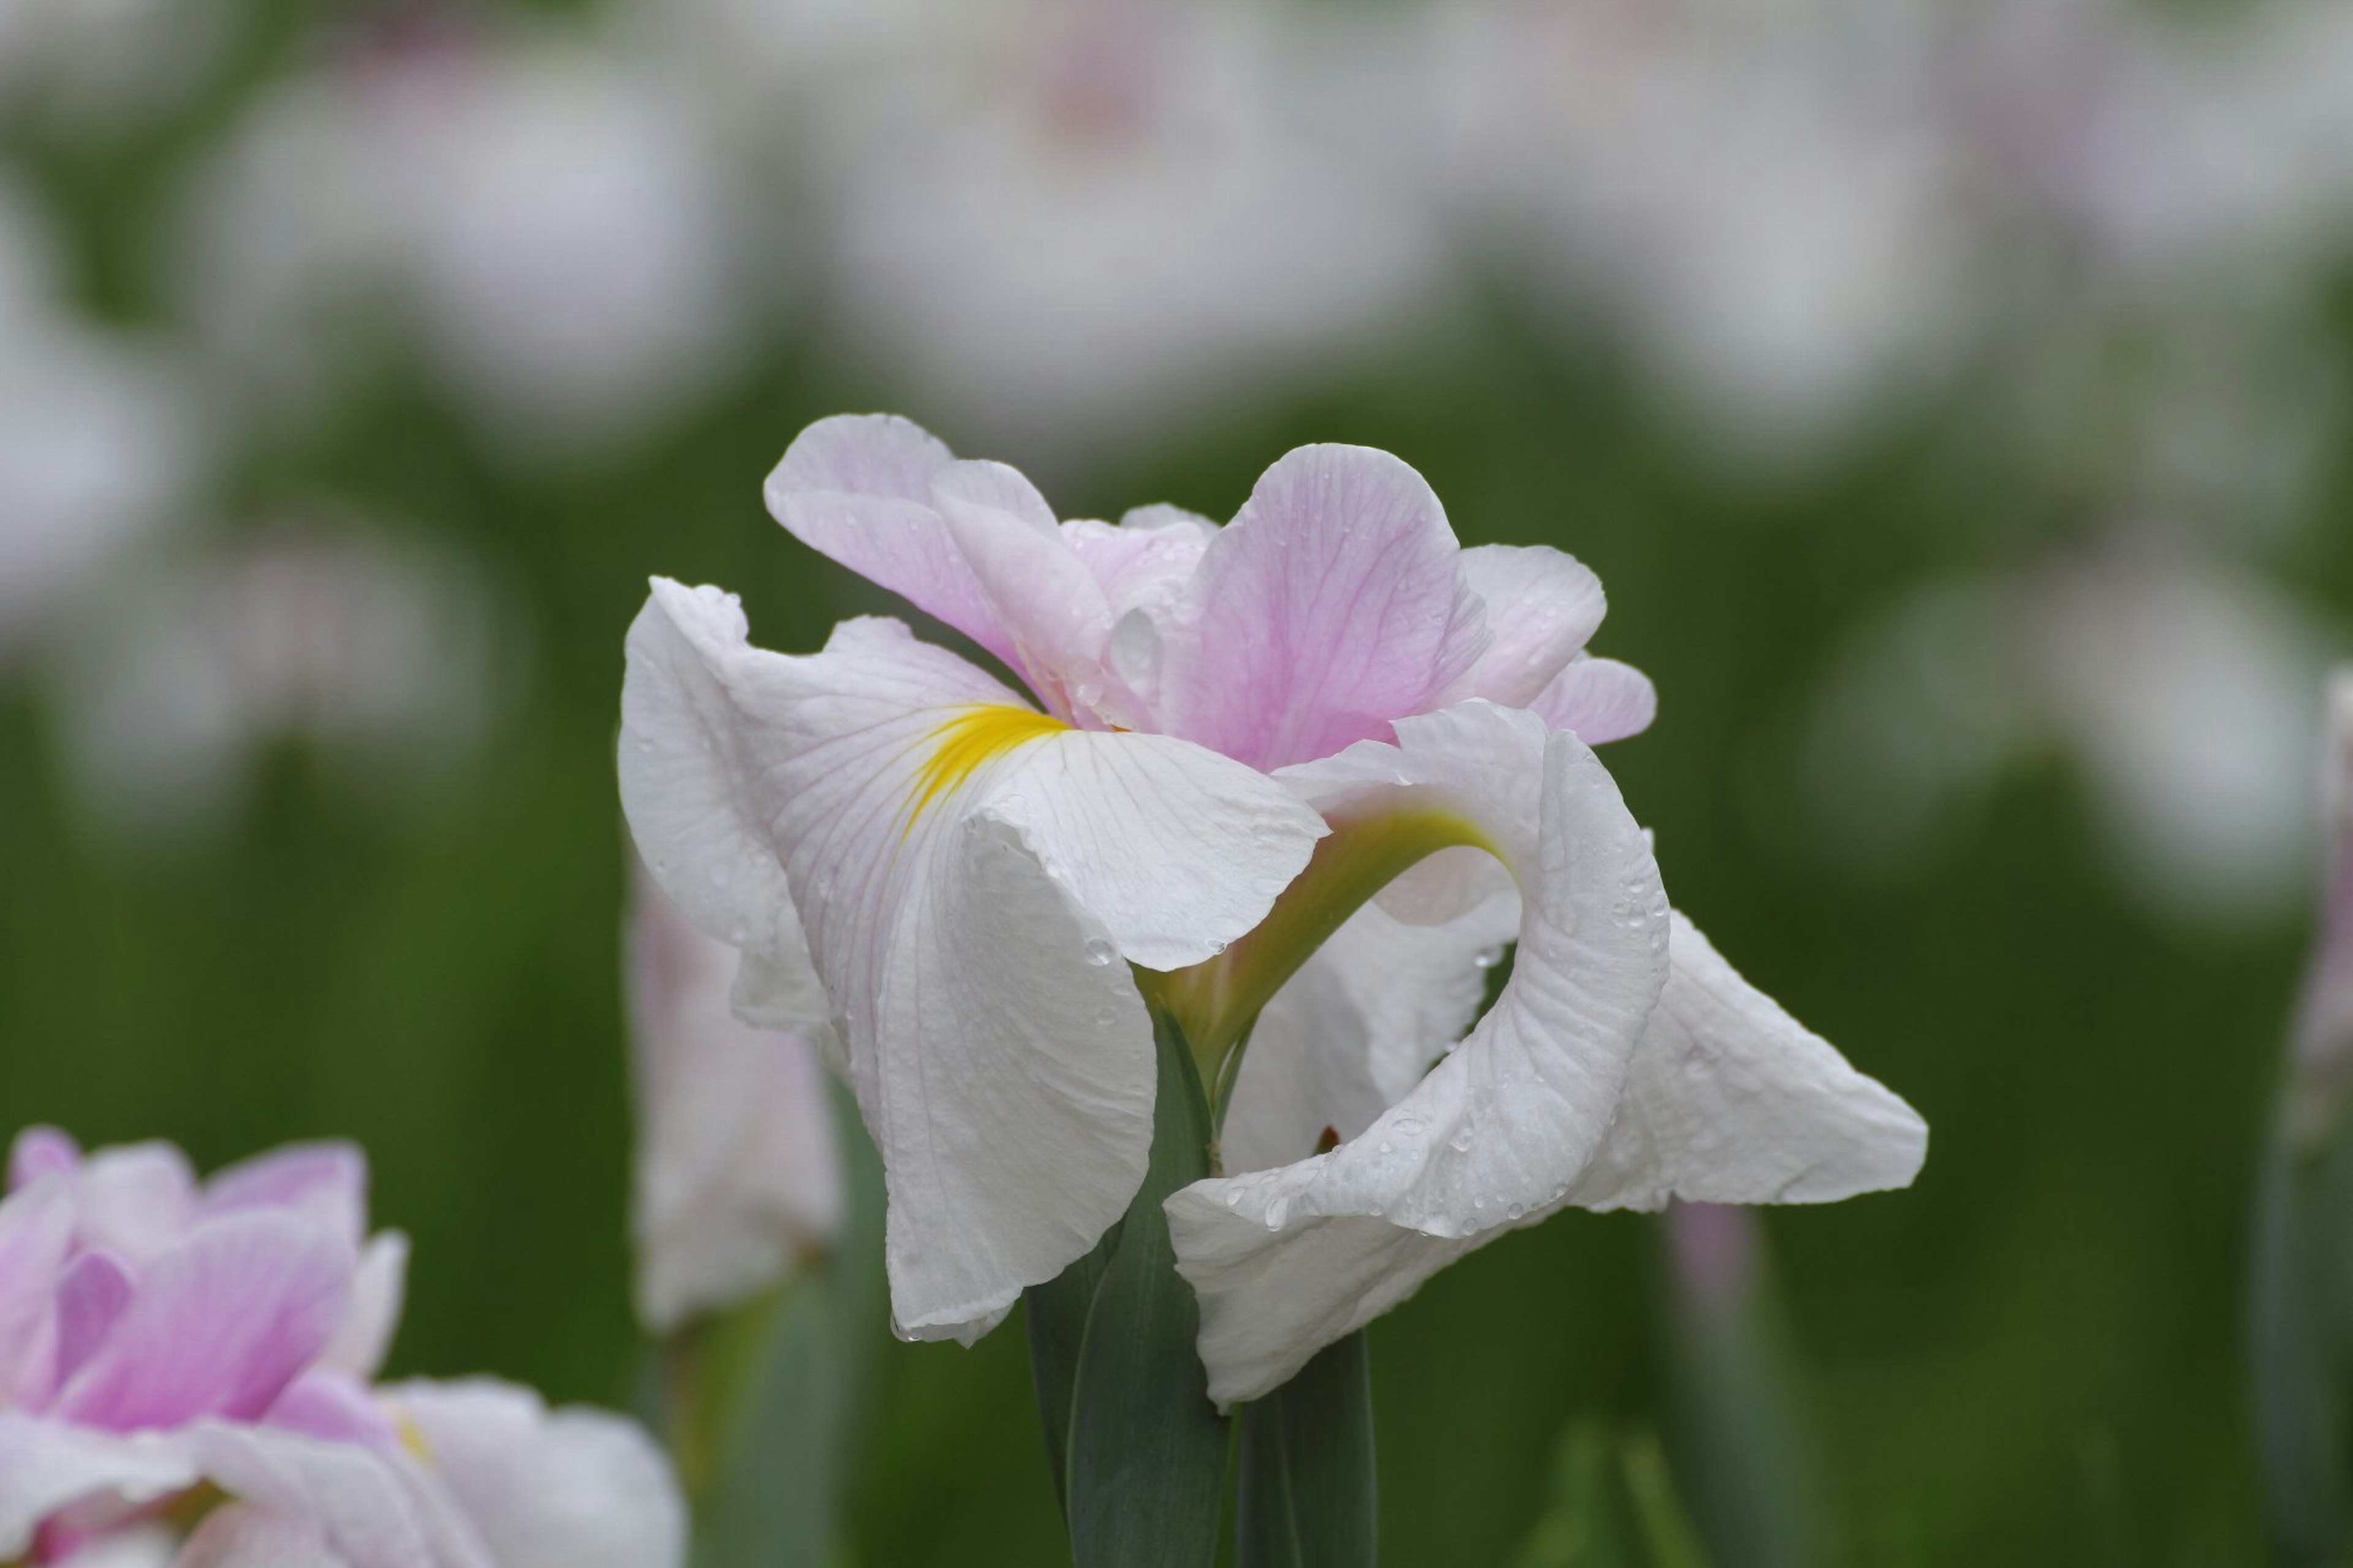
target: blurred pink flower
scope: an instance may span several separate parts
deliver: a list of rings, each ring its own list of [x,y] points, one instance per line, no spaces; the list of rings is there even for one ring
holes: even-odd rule
[[[339,1568],[537,1568],[541,1564],[675,1565],[683,1553],[682,1516],[665,1462],[628,1422],[586,1411],[548,1412],[529,1391],[485,1381],[373,1384],[399,1315],[408,1244],[398,1233],[366,1234],[364,1160],[342,1143],[293,1145],[227,1168],[199,1183],[178,1149],[156,1142],[82,1153],[64,1133],[36,1127],[16,1140],[0,1212],[0,1560],[62,1563],[96,1551],[186,1568],[300,1561]],[[171,1535],[211,1493],[227,1497],[176,1549]]]

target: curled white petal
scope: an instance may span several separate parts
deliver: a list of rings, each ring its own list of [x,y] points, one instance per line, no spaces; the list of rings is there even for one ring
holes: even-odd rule
[[[1592,752],[1572,734],[1549,732],[1535,715],[1476,701],[1397,724],[1398,746],[1362,742],[1332,758],[1285,771],[1285,779],[1326,814],[1430,809],[1456,814],[1479,830],[1518,879],[1524,906],[1515,970],[1501,998],[1466,1040],[1359,1134],[1328,1152],[1275,1169],[1195,1183],[1166,1204],[1181,1272],[1197,1286],[1203,1311],[1200,1350],[1219,1404],[1255,1397],[1284,1381],[1317,1350],[1396,1304],[1445,1261],[1567,1194],[1607,1135],[1641,1032],[1666,978],[1666,900],[1645,838]]]

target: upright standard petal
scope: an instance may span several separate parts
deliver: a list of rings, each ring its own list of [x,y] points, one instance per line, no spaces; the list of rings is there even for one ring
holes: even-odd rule
[[[1657,711],[1657,696],[1651,682],[1639,669],[1613,659],[1581,655],[1567,665],[1528,705],[1555,728],[1574,731],[1589,745],[1599,745],[1642,732],[1652,722]]]
[[[1392,721],[1436,709],[1461,696],[1489,641],[1480,601],[1463,581],[1457,542],[1436,497],[1420,475],[1395,456],[1363,447],[1317,446],[1296,449],[1270,467],[1240,512],[1205,550],[1182,624],[1167,638],[1159,699],[1163,729],[1265,770],[1324,757],[1360,739],[1388,739]]]
[[[167,1428],[209,1414],[244,1420],[259,1416],[299,1372],[320,1353],[350,1308],[353,1258],[336,1237],[285,1214],[258,1211],[226,1215],[199,1226],[185,1242],[142,1267],[127,1302],[113,1315],[104,1339],[56,1395],[50,1412],[63,1419],[119,1430]]]
[[[319,1365],[360,1379],[372,1378],[378,1373],[395,1338],[404,1306],[410,1245],[406,1234],[387,1230],[372,1237],[361,1253],[353,1279],[352,1307],[319,1358]]]
[[[685,1509],[667,1460],[634,1423],[604,1412],[575,1407],[550,1411],[535,1393],[485,1378],[444,1383],[415,1382],[389,1387],[385,1395],[432,1471],[485,1545],[495,1568],[680,1568],[686,1556]]]
[[[1166,1205],[1180,1268],[1202,1299],[1201,1351],[1219,1405],[1252,1398],[1282,1384],[1316,1352],[1406,1298],[1435,1269],[1566,1196],[1606,1139],[1643,1026],[1667,978],[1667,906],[1650,848],[1605,770],[1584,744],[1525,712],[1475,701],[1398,724],[1398,745],[1364,742],[1326,761],[1286,771],[1286,780],[1347,832],[1375,829],[1386,815],[1442,813],[1462,820],[1514,873],[1523,899],[1518,954],[1511,982],[1469,1037],[1362,1132],[1329,1152],[1276,1169],[1203,1181],[1175,1194]]]
[[[1473,671],[1472,694],[1507,707],[1528,707],[1581,650],[1599,626],[1606,612],[1606,598],[1598,575],[1573,557],[1547,547],[1491,545],[1464,549],[1460,559],[1466,584],[1482,601],[1493,641]]]
[[[841,1223],[841,1157],[816,1037],[832,1029],[823,1012],[781,1031],[754,1027],[738,1018],[730,1002],[740,956],[695,929],[640,866],[635,880],[629,971],[638,1134],[633,1213],[638,1313],[651,1329],[666,1332],[694,1314],[728,1308],[782,1279],[803,1256],[828,1247]],[[812,973],[803,991],[822,995]]]
[[[897,622],[850,622],[817,657],[788,658],[751,648],[741,612],[726,595],[661,583],[632,633],[621,752],[624,804],[656,877],[676,897],[753,843],[770,857],[763,876],[797,894],[816,968],[835,1005],[860,1108],[885,1159],[890,1204],[887,1253],[898,1326],[912,1336],[973,1336],[998,1321],[1023,1287],[1055,1277],[1123,1213],[1145,1172],[1155,1073],[1148,1016],[1120,958],[1152,968],[1197,963],[1253,927],[1304,862],[1324,824],[1280,785],[1236,763],[1167,737],[1070,731],[953,655],[915,642]],[[724,825],[671,820],[714,801],[729,814]]]
[[[1008,663],[1016,662],[1015,647],[939,512],[933,481],[957,463],[946,446],[903,417],[879,416],[836,416],[812,424],[797,437],[765,481],[765,495],[772,515],[803,542],[958,630]]]
[[[1623,1104],[1601,1152],[1569,1194],[1573,1205],[1594,1209],[1663,1207],[1670,1198],[1709,1204],[1817,1203],[1909,1185],[1926,1157],[1927,1126],[1903,1100],[1849,1065],[1841,1054],[1743,979],[1680,911],[1672,917],[1670,976],[1637,1053]]]
[[[364,1241],[367,1206],[367,1168],[364,1155],[353,1144],[332,1141],[285,1145],[215,1172],[204,1184],[201,1213],[211,1215],[259,1207],[295,1213],[342,1237],[355,1252]]]

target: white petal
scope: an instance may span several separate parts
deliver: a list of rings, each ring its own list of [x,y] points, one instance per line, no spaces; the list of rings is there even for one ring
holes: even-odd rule
[[[1582,656],[1572,661],[1529,706],[1556,728],[1574,731],[1589,745],[1599,745],[1642,732],[1654,721],[1658,696],[1651,683],[1640,670],[1614,659]]]
[[[35,1530],[47,1516],[70,1504],[108,1497],[128,1507],[145,1503],[194,1485],[200,1472],[174,1437],[150,1434],[125,1436],[49,1421],[16,1412],[0,1412],[0,1561],[14,1561],[27,1551]]]
[[[227,1494],[280,1517],[290,1530],[310,1533],[353,1568],[503,1568],[432,1479],[406,1456],[267,1426],[206,1422],[187,1430],[184,1439],[206,1476]]]
[[[410,1249],[408,1238],[398,1231],[385,1231],[371,1238],[362,1254],[353,1281],[353,1308],[316,1364],[364,1380],[372,1379],[381,1368],[398,1327],[405,1302],[406,1279]]]
[[[1672,918],[1669,980],[1638,1050],[1623,1105],[1601,1153],[1577,1184],[1570,1201],[1589,1208],[1660,1208],[1671,1198],[1718,1204],[1825,1202],[1910,1184],[1924,1160],[1928,1129],[1906,1103],[1874,1080],[1854,1070],[1836,1050],[1743,979],[1679,911]]]
[[[1493,642],[1473,670],[1472,694],[1509,707],[1528,707],[1593,636],[1606,614],[1606,599],[1599,577],[1573,557],[1551,548],[1490,545],[1463,550],[1460,560],[1466,584],[1482,601]]]
[[[660,584],[632,634],[623,762],[641,736],[656,747],[644,774],[623,768],[624,804],[643,841],[695,843],[663,827],[672,804],[647,787],[700,769],[692,797],[733,814],[734,825],[704,843],[763,842],[799,894],[813,957],[836,1007],[861,1110],[884,1156],[890,1199],[888,1257],[899,1327],[916,1336],[974,1335],[1000,1319],[1023,1287],[1057,1275],[1123,1213],[1144,1173],[1154,1081],[1148,1016],[1119,957],[1155,966],[1197,962],[1250,929],[1305,860],[1323,824],[1271,780],[1164,737],[1072,732],[1035,715],[996,681],[891,621],[846,624],[819,656],[792,659],[751,649],[732,602]],[[649,864],[667,889],[691,885],[703,868],[689,853]],[[986,743],[952,753],[971,721]]]
[[[168,1555],[159,1561],[172,1563],[174,1568],[351,1568],[349,1561],[333,1552],[315,1524],[245,1503],[231,1503],[214,1509],[189,1538],[175,1560]]]
[[[74,1180],[79,1240],[83,1247],[106,1247],[135,1263],[147,1261],[176,1242],[197,1216],[198,1187],[192,1169],[181,1151],[167,1142],[151,1142],[97,1150],[84,1160]]]
[[[747,763],[740,755],[716,759],[710,748],[733,745],[733,700],[712,677],[692,647],[673,637],[639,636],[632,629],[617,761],[621,789],[633,837],[652,874],[698,930],[790,973],[796,960],[806,966],[807,944],[783,868],[737,791]],[[713,588],[696,591],[696,611],[710,623],[712,634],[742,639],[747,628],[737,601]]]
[[[1167,1203],[1180,1268],[1202,1298],[1201,1352],[1220,1405],[1279,1386],[1316,1351],[1393,1305],[1443,1263],[1566,1194],[1601,1144],[1620,1100],[1638,1038],[1666,977],[1667,910],[1650,847],[1602,765],[1574,735],[1548,732],[1536,716],[1477,701],[1398,723],[1398,746],[1362,742],[1335,757],[1285,771],[1284,777],[1325,813],[1372,814],[1387,808],[1451,811],[1477,826],[1518,879],[1524,904],[1515,971],[1499,1000],[1467,1039],[1365,1131],[1332,1152],[1276,1169],[1196,1183]]]
[[[1287,1163],[1313,1155],[1324,1128],[1352,1139],[1407,1091],[1461,1037],[1484,997],[1489,965],[1500,945],[1516,935],[1521,914],[1517,894],[1507,886],[1503,893],[1445,925],[1409,925],[1373,904],[1358,910],[1263,1009],[1251,1034],[1219,1137],[1224,1168],[1234,1174]]]
[[[731,1004],[739,955],[695,929],[640,868],[632,925],[630,993],[638,1125],[634,1211],[639,1315],[657,1331],[668,1331],[694,1313],[727,1308],[780,1280],[802,1254],[828,1246],[839,1224],[842,1201],[839,1154],[818,1053],[808,1027],[780,1033],[746,1025]],[[818,990],[804,955],[808,990]]]
[[[431,1469],[480,1537],[497,1568],[678,1568],[686,1555],[685,1510],[668,1463],[635,1423],[605,1412],[575,1407],[552,1411],[530,1390],[482,1378],[444,1383],[415,1382],[389,1387],[385,1397],[414,1433]]]
[[[160,1525],[116,1529],[86,1544],[64,1561],[64,1568],[187,1568],[187,1560],[180,1554],[180,1543],[174,1532]],[[302,1568],[343,1568],[334,1562],[314,1558],[303,1560]]]

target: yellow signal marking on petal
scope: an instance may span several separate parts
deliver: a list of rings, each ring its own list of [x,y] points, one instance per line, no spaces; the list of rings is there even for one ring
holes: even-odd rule
[[[406,1409],[394,1413],[394,1425],[398,1443],[414,1458],[430,1467],[437,1463],[432,1448],[413,1416]]]
[[[935,747],[917,773],[908,818],[908,827],[936,800],[958,787],[983,765],[1019,745],[1071,728],[1063,721],[1030,709],[1002,704],[981,704],[960,709],[930,732]]]

